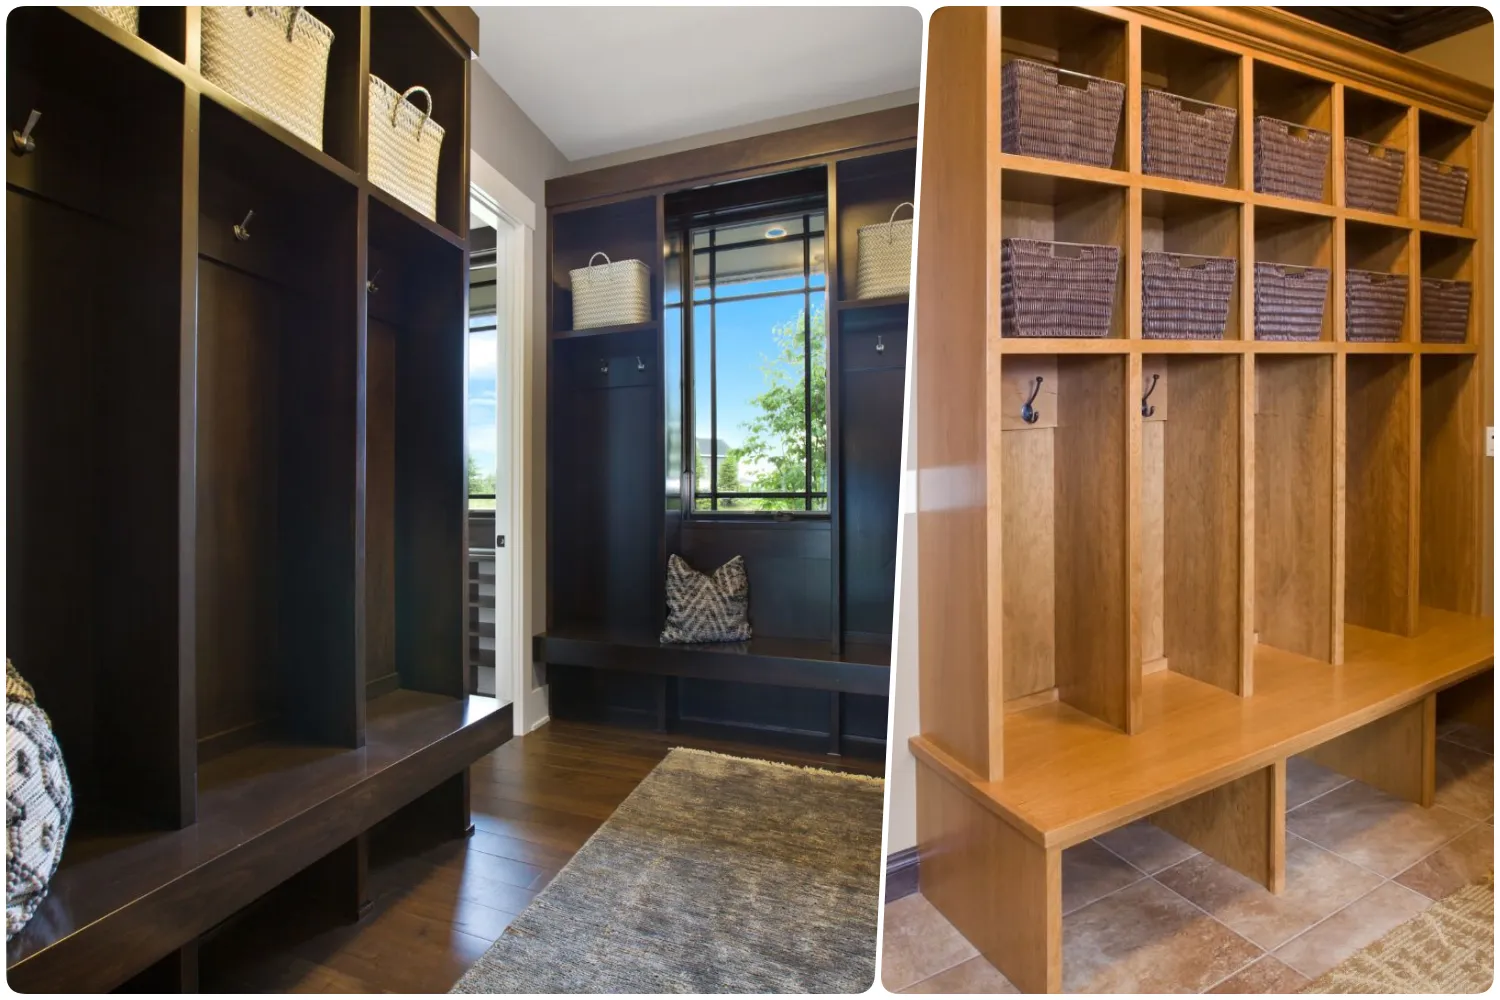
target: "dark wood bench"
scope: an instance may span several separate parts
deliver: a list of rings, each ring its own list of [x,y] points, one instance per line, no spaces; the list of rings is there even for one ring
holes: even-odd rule
[[[512,736],[512,708],[480,696],[459,699],[399,690],[369,702],[365,746],[359,749],[263,744],[220,757],[199,768],[198,823],[181,830],[92,837],[82,830],[68,841],[62,865],[41,908],[22,932],[8,943],[7,979],[12,989],[24,992],[107,992],[193,948],[198,937],[289,878],[319,862],[336,864],[348,897],[334,902],[353,917],[365,906],[363,838],[371,827],[424,793],[438,792],[455,837],[468,828],[468,766]],[[191,981],[165,984],[168,990],[196,991]]]
[[[890,697],[890,646],[876,643],[845,643],[842,652],[835,652],[828,641],[758,636],[746,643],[664,644],[655,635],[575,627],[541,634],[534,638],[533,659],[546,664],[656,675],[664,679],[658,690],[657,727],[665,731],[674,712],[674,689],[667,679],[686,678],[826,691],[830,694],[830,754],[842,753],[839,722],[845,694]]]

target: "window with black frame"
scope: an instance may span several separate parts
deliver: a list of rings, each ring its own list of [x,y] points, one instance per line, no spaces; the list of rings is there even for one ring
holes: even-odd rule
[[[682,370],[673,381],[682,387],[683,409],[668,418],[683,430],[675,445],[684,460],[683,506],[699,515],[828,515],[827,338],[824,209],[820,206],[688,227],[671,238],[665,308],[667,336],[682,338]],[[691,268],[680,267],[684,256],[691,256]]]

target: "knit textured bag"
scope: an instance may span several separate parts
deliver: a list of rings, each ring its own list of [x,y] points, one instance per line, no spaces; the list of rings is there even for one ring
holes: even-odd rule
[[[414,86],[401,93],[373,74],[369,78],[368,124],[369,138],[369,175],[372,182],[432,220],[436,220],[438,169],[445,130],[431,118],[432,98],[426,87]],[[427,110],[420,109],[408,98],[419,93],[426,99]]]
[[[748,641],[752,635],[748,617],[749,583],[743,559],[737,555],[709,575],[698,571],[674,553],[669,559],[666,584],[668,616],[659,640],[664,643],[683,643]]]
[[[858,231],[858,255],[856,285],[856,299],[863,299],[910,294],[913,220],[896,220],[895,216],[903,208],[915,209],[911,202],[903,202],[892,211],[889,221],[860,227]]]
[[[132,35],[139,35],[139,6],[97,6],[89,8]]]
[[[17,935],[30,919],[47,895],[49,884],[59,865],[73,813],[72,790],[59,747],[45,713],[38,706],[32,689],[7,659],[6,719],[7,723],[6,841],[7,861],[7,940]]]
[[[204,6],[202,10],[202,75],[252,108],[315,147],[322,150],[327,63],[334,36],[331,29],[300,7]]]
[[[573,329],[585,329],[648,322],[651,317],[650,288],[650,270],[642,260],[629,260],[612,262],[606,253],[596,252],[587,267],[569,270],[572,293]],[[605,261],[602,265],[594,264],[600,257]]]

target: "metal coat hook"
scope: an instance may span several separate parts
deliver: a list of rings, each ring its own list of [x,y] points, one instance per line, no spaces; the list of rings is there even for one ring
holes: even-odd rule
[[[883,354],[885,350],[885,346],[883,343],[883,335],[878,335],[876,347],[875,349],[877,354]]]
[[[637,361],[636,370],[642,372],[646,371],[646,366],[642,360],[640,356],[637,356]]]
[[[1040,412],[1033,405],[1043,383],[1043,376],[1036,376],[1029,397],[1021,409],[1021,419],[1028,424],[1035,424],[1040,418]]]
[[[599,370],[601,374],[609,374],[609,365],[607,360],[601,357],[600,362],[600,368]]]
[[[367,291],[370,293],[378,293],[379,291],[377,280],[383,272],[383,269],[377,269],[375,275],[367,280]]]
[[[34,151],[37,146],[31,133],[41,117],[41,111],[31,109],[25,126],[20,130],[13,130],[11,135],[13,151],[20,155],[25,155]]]
[[[249,210],[242,223],[238,224],[233,227],[233,235],[239,241],[244,242],[249,240],[252,237],[248,230],[248,225],[254,215],[254,210]]]
[[[1159,374],[1154,373],[1151,377],[1150,385],[1146,390],[1142,397],[1141,406],[1141,416],[1147,418],[1153,416],[1155,412],[1155,408],[1154,404],[1148,405],[1147,401],[1154,391],[1157,385]]]

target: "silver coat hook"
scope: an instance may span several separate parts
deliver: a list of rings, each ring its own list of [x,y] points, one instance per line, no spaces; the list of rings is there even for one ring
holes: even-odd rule
[[[242,223],[238,224],[233,227],[233,235],[239,241],[244,242],[249,240],[252,237],[248,230],[248,225],[254,215],[254,210],[249,210]]]
[[[1154,391],[1157,385],[1159,374],[1152,374],[1150,384],[1143,395],[1141,403],[1141,413],[1142,417],[1150,417],[1154,415],[1155,409],[1154,404],[1148,405],[1147,401]]]
[[[643,372],[646,370],[646,366],[642,360],[640,356],[637,356],[637,361],[636,370]]]
[[[878,335],[876,347],[875,349],[877,354],[883,354],[885,350],[885,346],[883,343],[883,335]]]
[[[375,275],[367,280],[367,291],[370,293],[379,293],[379,288],[377,284],[377,280],[383,272],[383,269],[377,269]]]
[[[606,359],[600,358],[600,368],[599,370],[601,374],[608,374],[609,370],[609,366]]]
[[[1036,376],[1029,396],[1021,410],[1021,419],[1028,424],[1035,424],[1040,418],[1040,412],[1033,405],[1043,383],[1043,376]]]
[[[42,115],[38,110],[32,109],[29,114],[26,124],[21,130],[13,130],[11,135],[13,151],[20,155],[25,155],[34,151],[37,146],[31,133]]]

